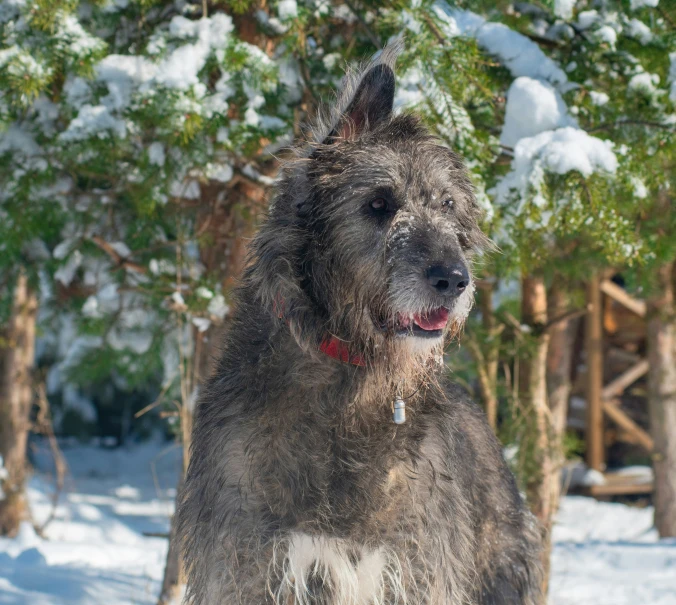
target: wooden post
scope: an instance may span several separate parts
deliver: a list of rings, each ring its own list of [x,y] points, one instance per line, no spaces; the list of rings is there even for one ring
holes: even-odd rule
[[[593,276],[587,284],[587,296],[588,310],[585,329],[587,365],[586,438],[586,462],[589,467],[595,470],[602,471],[604,466],[603,418],[602,390],[603,386],[602,322],[601,293],[598,276]]]

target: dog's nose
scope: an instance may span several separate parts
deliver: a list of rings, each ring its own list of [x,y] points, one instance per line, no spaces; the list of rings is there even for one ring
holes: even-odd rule
[[[466,289],[469,284],[469,276],[467,268],[461,264],[455,264],[450,266],[440,265],[434,265],[428,268],[426,274],[427,280],[431,287],[439,294],[447,296],[458,296]]]

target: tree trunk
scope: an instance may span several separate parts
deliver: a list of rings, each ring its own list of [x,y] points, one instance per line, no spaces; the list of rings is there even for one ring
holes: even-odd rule
[[[158,605],[178,605],[181,601],[181,591],[182,587],[185,582],[183,578],[179,543],[176,537],[176,515],[172,515],[168,548],[163,579],[160,596],[158,600]],[[177,487],[177,494],[180,493],[182,487],[184,472],[182,472]]]
[[[676,537],[676,313],[675,294],[676,262],[664,264],[658,271],[659,294],[648,302],[648,356],[650,367],[648,378],[648,397],[651,432],[654,443],[653,464],[655,479],[654,504],[655,508],[655,525],[661,537]]]
[[[35,332],[37,305],[37,297],[29,286],[27,276],[21,271],[15,284],[12,310],[8,324],[0,337],[0,453],[3,463],[0,467],[0,535],[13,535],[17,532],[20,522],[28,517],[28,512],[24,489],[26,470],[26,451],[32,396],[31,372],[34,360]]]
[[[550,476],[545,479],[541,496],[549,500],[546,518],[540,517],[547,533],[547,560],[549,560],[551,548],[551,532],[554,516],[558,510],[561,494],[561,470],[565,462],[564,439],[566,428],[569,401],[572,385],[572,364],[575,340],[579,319],[556,321],[548,328],[549,344],[547,355],[547,385],[549,416],[550,421],[548,450],[550,458],[548,469]],[[564,316],[568,309],[568,301],[566,285],[556,278],[549,291],[548,302],[549,315],[553,319]]]
[[[497,325],[493,303],[493,294],[494,284],[491,283],[481,289],[479,299],[479,304],[482,315],[482,321],[487,340],[487,348],[483,366],[480,370],[480,382],[483,402],[489,424],[495,433],[497,429],[497,414],[498,410],[497,379],[500,344],[500,331]]]
[[[586,462],[588,467],[597,471],[605,470],[604,424],[602,394],[604,377],[603,364],[603,333],[602,300],[599,275],[591,275],[588,280],[586,288],[586,296],[588,308],[585,323],[585,346],[587,373],[586,398]]]
[[[526,492],[531,509],[542,525],[544,545],[543,556],[544,583],[543,594],[547,591],[551,546],[551,528],[553,512],[552,499],[553,488],[552,483],[558,481],[558,477],[554,471],[554,461],[551,454],[551,421],[548,403],[547,376],[547,362],[550,337],[546,330],[547,314],[547,295],[544,277],[537,275],[522,276],[522,322],[530,328],[532,342],[525,360],[522,363],[522,371],[520,379],[520,400],[525,409],[530,428],[528,446],[531,450],[533,467],[527,478]]]

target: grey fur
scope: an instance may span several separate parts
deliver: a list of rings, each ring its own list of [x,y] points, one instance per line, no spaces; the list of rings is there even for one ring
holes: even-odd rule
[[[460,157],[437,143],[413,115],[391,116],[396,49],[388,48],[361,73],[350,75],[330,117],[315,129],[315,137],[285,169],[268,218],[252,244],[250,264],[237,295],[236,309],[216,372],[203,388],[196,413],[190,465],[178,509],[179,530],[188,576],[186,602],[195,605],[471,605],[535,605],[540,603],[540,541],[537,523],[525,508],[496,441],[481,412],[447,376],[439,362],[443,342],[394,334],[400,318],[450,306],[446,338],[460,329],[471,304],[472,286],[454,298],[439,294],[426,282],[425,270],[436,263],[470,266],[472,255],[487,243],[477,224],[481,215]],[[365,368],[341,362],[318,351],[319,345],[330,333],[365,359]],[[397,394],[406,397],[408,421],[399,427],[392,422],[392,403]],[[381,197],[389,201],[388,213],[375,213],[368,202]]]

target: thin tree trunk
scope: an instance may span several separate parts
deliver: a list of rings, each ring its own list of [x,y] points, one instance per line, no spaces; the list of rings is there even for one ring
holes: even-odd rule
[[[176,515],[172,515],[168,548],[163,579],[160,596],[158,600],[158,605],[168,605],[180,603],[181,587],[185,583],[183,578],[179,543],[176,537]],[[182,471],[177,487],[177,493],[180,493],[183,483],[184,474]]]
[[[485,359],[484,372],[485,376],[481,383],[482,396],[488,422],[495,433],[497,429],[497,414],[498,410],[497,379],[499,356],[499,336],[493,303],[493,283],[481,289],[479,303],[482,315],[482,323],[488,339]]]
[[[660,294],[648,302],[648,356],[650,367],[648,378],[648,395],[651,432],[654,443],[653,464],[655,479],[654,503],[655,509],[655,524],[661,537],[676,537],[676,315],[675,292],[676,262],[664,264],[658,271]]]
[[[604,428],[604,423],[602,393],[604,376],[603,367],[603,333],[602,300],[599,276],[595,274],[588,277],[586,288],[587,312],[585,322],[585,347],[587,372],[586,397],[586,462],[588,467],[597,471],[605,470]]]
[[[520,392],[520,399],[532,421],[529,444],[532,448],[533,470],[527,480],[526,491],[531,509],[542,525],[544,544],[543,559],[544,579],[543,592],[545,595],[548,584],[551,545],[551,528],[553,512],[551,493],[553,493],[552,482],[558,479],[553,471],[554,463],[551,453],[551,421],[547,394],[547,362],[549,343],[549,335],[546,330],[547,314],[547,295],[544,277],[537,275],[522,276],[522,322],[530,328],[533,339],[529,352],[521,367]]]
[[[15,285],[12,310],[8,325],[0,337],[0,455],[3,461],[0,472],[0,535],[15,535],[22,520],[28,518],[28,511],[24,488],[26,469],[26,451],[32,395],[31,372],[34,360],[35,332],[37,305],[37,297],[29,286],[27,276],[21,271]]]
[[[551,457],[551,465],[548,469],[552,476],[544,482],[548,486],[549,509],[546,527],[550,533],[553,518],[558,509],[561,495],[561,470],[565,461],[564,440],[567,420],[568,406],[572,385],[572,363],[575,337],[579,319],[554,322],[549,329],[549,346],[547,354],[547,387],[550,418],[549,437],[549,453]],[[549,317],[553,318],[562,317],[568,310],[568,299],[566,285],[556,278],[549,291],[548,302]]]

